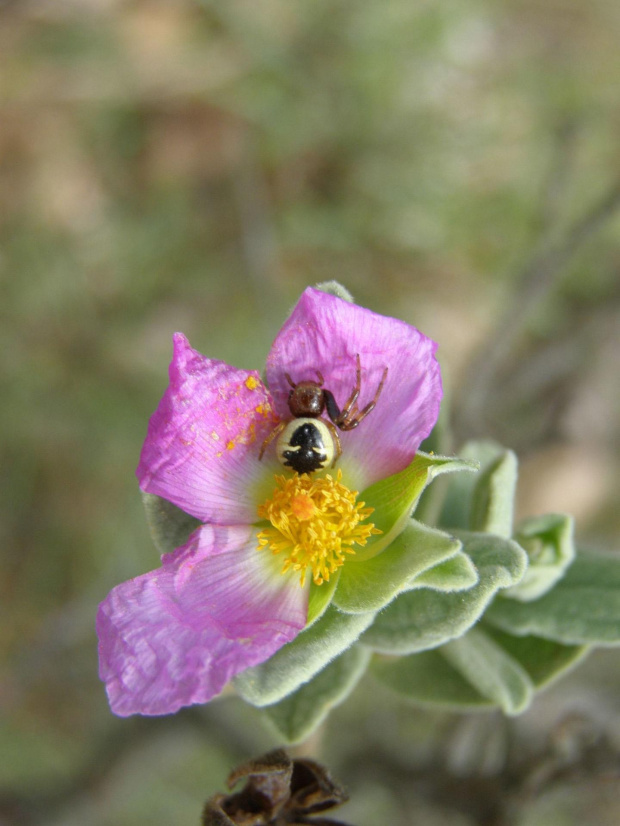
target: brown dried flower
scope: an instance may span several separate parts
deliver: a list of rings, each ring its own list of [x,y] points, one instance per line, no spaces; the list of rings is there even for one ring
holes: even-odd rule
[[[203,826],[300,826],[347,826],[340,821],[314,816],[346,801],[348,796],[342,787],[333,781],[324,767],[314,761],[305,758],[291,759],[282,749],[278,749],[240,766],[230,774],[227,783],[231,790],[241,779],[248,778],[242,791],[226,795],[217,793],[206,803],[202,819]]]

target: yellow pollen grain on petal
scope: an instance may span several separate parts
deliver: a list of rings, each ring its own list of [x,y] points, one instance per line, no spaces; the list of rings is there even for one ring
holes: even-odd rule
[[[233,440],[229,440],[226,445],[226,449],[230,451],[231,450],[235,447],[235,441]]]
[[[357,501],[357,493],[343,485],[340,469],[335,478],[330,475],[318,478],[304,474],[291,477],[276,476],[274,493],[258,509],[258,516],[271,523],[257,534],[258,550],[269,549],[274,555],[282,554],[283,564],[282,573],[292,570],[299,572],[300,584],[304,586],[306,575],[310,573],[315,584],[319,585],[327,581],[344,563],[347,555],[355,555],[354,545],[364,546],[371,535],[381,533],[373,524],[366,521],[374,509],[365,507],[365,503]]]
[[[260,381],[253,376],[249,376],[245,381],[245,384],[248,389],[252,391],[253,390],[260,386]]]

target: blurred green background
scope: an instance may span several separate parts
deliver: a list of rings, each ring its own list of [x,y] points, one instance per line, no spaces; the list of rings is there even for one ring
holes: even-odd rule
[[[199,351],[242,367],[261,367],[278,327],[305,286],[336,277],[365,307],[405,319],[438,341],[447,388],[448,451],[472,436],[492,436],[518,452],[522,461],[521,514],[573,511],[582,545],[616,549],[619,525],[620,335],[620,5],[612,0],[384,0],[0,0],[0,322],[1,542],[0,825],[197,824],[202,801],[219,788],[232,765],[277,744],[249,709],[233,698],[163,719],[115,719],[97,678],[95,607],[114,584],[157,566],[157,558],[145,525],[134,472],[149,417],[166,386],[172,332],[182,330]],[[614,654],[601,653],[542,696],[522,719],[506,723],[494,715],[462,718],[407,707],[366,681],[302,752],[326,760],[354,797],[342,816],[357,824],[606,826],[620,822],[620,796],[609,776],[620,747],[620,666]],[[594,742],[595,769],[510,799],[515,773],[563,756],[577,764]]]

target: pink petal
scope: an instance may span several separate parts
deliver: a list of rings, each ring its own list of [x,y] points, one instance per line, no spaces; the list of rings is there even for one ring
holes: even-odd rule
[[[136,713],[151,715],[171,713],[186,705],[205,702],[217,695],[231,678],[248,667],[261,663],[298,634],[306,623],[308,590],[300,588],[298,574],[279,575],[281,563],[268,553],[257,551],[255,531],[248,527],[203,526],[194,533],[186,545],[165,556],[161,568],[117,586],[100,606],[97,619],[101,679],[105,681],[112,710],[121,717]]]
[[[150,421],[137,472],[141,490],[161,496],[202,521],[223,524],[247,524],[255,521],[257,505],[265,498],[256,490],[265,477],[270,461],[258,462],[258,454],[263,441],[272,430],[276,421],[270,396],[256,371],[238,370],[221,362],[206,358],[191,348],[186,338],[178,332],[174,337],[174,353],[170,368],[170,384]]]
[[[375,409],[352,431],[340,433],[343,451],[339,464],[349,485],[361,490],[380,479],[400,471],[411,462],[422,441],[431,431],[437,419],[442,393],[440,369],[434,355],[437,345],[413,327],[399,320],[383,316],[315,289],[307,288],[274,342],[267,361],[267,379],[279,417],[290,417],[287,401],[290,388],[284,374],[288,372],[294,382],[317,379],[317,370],[323,374],[325,388],[331,390],[340,406],[345,404],[356,383],[356,354],[360,356],[362,372],[361,391],[357,404],[360,410],[373,399],[384,370],[388,367],[388,375]]]

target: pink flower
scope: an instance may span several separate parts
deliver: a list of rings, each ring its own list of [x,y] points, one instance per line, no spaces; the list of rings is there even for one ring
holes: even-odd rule
[[[239,672],[265,661],[306,626],[310,588],[320,587],[376,531],[367,520],[373,510],[357,500],[357,492],[405,468],[436,422],[442,391],[434,343],[406,323],[377,314],[315,289],[307,289],[277,336],[267,360],[267,388],[256,371],[239,370],[193,351],[183,334],[175,334],[169,386],[150,422],[137,471],[141,489],[164,498],[203,522],[183,546],[162,557],[162,567],[115,587],[101,605],[97,616],[101,678],[105,681],[112,710],[119,715],[171,713],[186,705],[209,701]],[[338,433],[343,451],[335,467],[300,476],[279,462],[274,439],[259,460],[261,448],[280,420],[290,419],[288,374],[294,382],[317,380],[317,370],[341,406],[355,387],[358,355],[362,374],[359,410],[372,400],[387,367],[386,379],[375,408],[354,430]]]

